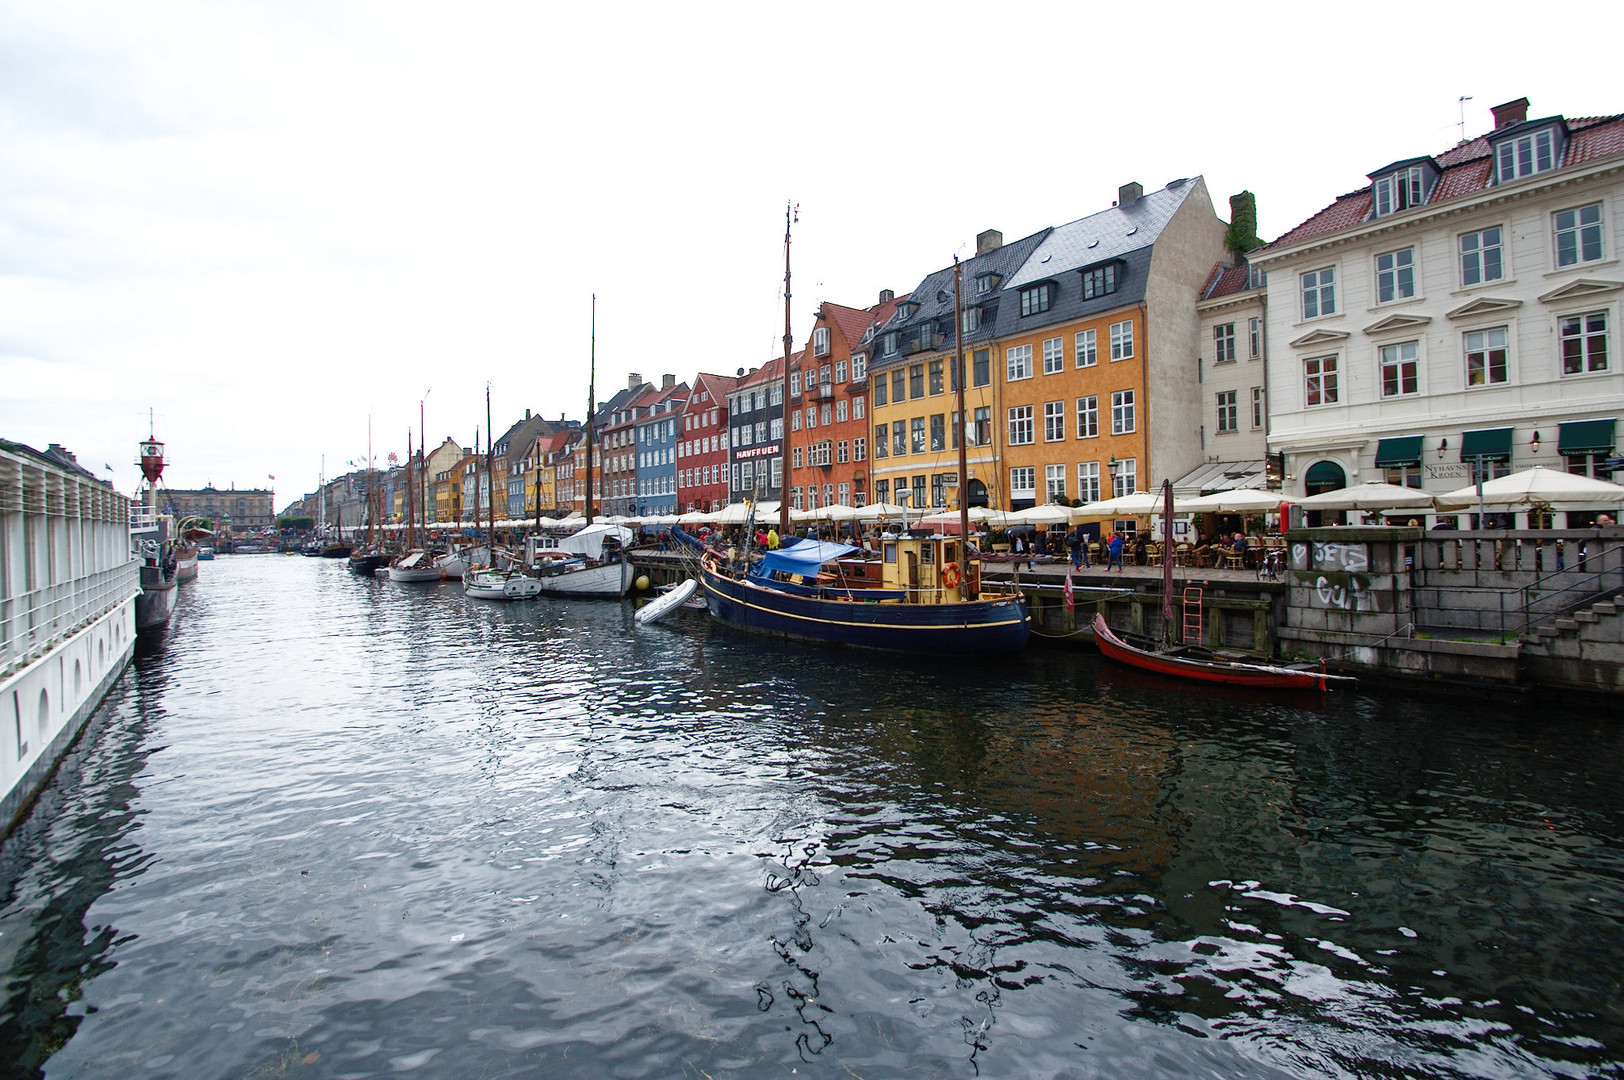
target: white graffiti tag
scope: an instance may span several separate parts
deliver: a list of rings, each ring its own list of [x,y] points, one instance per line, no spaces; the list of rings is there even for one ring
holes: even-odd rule
[[[1322,575],[1316,578],[1315,587],[1316,596],[1322,606],[1348,611],[1359,611],[1374,610],[1373,599],[1369,589],[1368,579],[1359,576],[1345,575],[1345,584],[1332,581]]]
[[[1314,566],[1318,568],[1354,572],[1362,572],[1368,570],[1369,565],[1368,552],[1365,544],[1314,541]]]

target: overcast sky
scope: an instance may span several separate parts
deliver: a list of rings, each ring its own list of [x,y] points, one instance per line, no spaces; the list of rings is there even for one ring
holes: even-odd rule
[[[1624,112],[1624,91],[1611,60],[1624,25],[1618,3],[1564,3],[1557,18],[1514,4],[1407,6],[1043,4],[542,4],[43,2],[0,2],[0,435],[39,447],[58,441],[128,493],[150,408],[171,460],[169,486],[275,487],[278,509],[332,475],[366,456],[369,417],[375,454],[402,453],[424,395],[429,439],[472,444],[489,383],[498,433],[524,413],[584,415],[594,291],[600,400],[637,372],[650,379],[754,366],[781,352],[784,204],[801,206],[794,238],[794,329],[799,348],[819,299],[865,307],[883,287],[903,292],[995,227],[1009,240],[1107,208],[1120,185],[1204,174],[1221,218],[1236,191],[1256,192],[1263,238],[1281,234],[1393,159],[1445,150],[1458,139],[1462,94],[1468,136],[1489,128],[1489,106],[1527,95],[1534,115]]]

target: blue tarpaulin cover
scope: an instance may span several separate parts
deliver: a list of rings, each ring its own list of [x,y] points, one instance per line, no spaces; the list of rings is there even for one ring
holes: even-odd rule
[[[855,546],[822,541],[802,540],[792,546],[764,552],[757,573],[761,576],[768,576],[779,571],[792,574],[815,575],[823,564],[859,551]]]

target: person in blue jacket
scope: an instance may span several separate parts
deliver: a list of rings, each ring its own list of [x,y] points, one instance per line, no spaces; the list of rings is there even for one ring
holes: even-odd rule
[[[1108,546],[1108,554],[1107,573],[1114,566],[1119,572],[1124,570],[1122,561],[1123,539],[1121,532],[1113,532],[1110,538]]]

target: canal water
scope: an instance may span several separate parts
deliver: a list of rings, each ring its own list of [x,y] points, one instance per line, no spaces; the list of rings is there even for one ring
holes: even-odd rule
[[[688,611],[668,626],[635,627],[629,603],[535,601],[504,605],[467,600],[455,582],[426,587],[353,579],[341,563],[271,555],[218,558],[184,592],[169,640],[134,664],[27,821],[0,849],[0,1068],[6,1076],[233,1078],[308,1077],[1613,1077],[1624,1071],[1624,729],[1616,709],[1537,700],[1448,700],[1365,690],[1290,702],[1176,688],[1104,666],[1093,653],[1046,649],[979,665],[796,648],[738,635]]]

